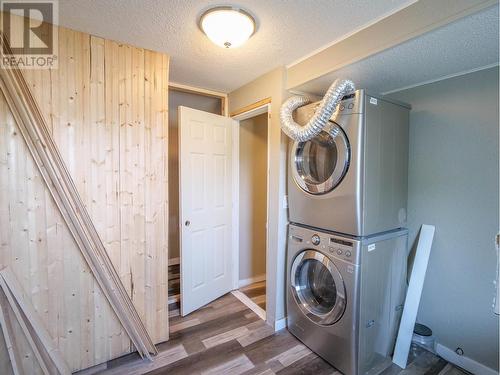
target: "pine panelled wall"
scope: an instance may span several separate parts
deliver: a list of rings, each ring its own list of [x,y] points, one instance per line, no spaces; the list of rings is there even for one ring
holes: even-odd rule
[[[168,269],[167,180],[168,56],[59,27],[58,70],[23,70],[24,75],[51,129],[52,135],[100,236],[123,283],[154,342],[159,343],[168,340]],[[22,286],[56,345],[72,371],[87,368],[134,350],[128,337],[94,279],[48,191],[2,95],[0,101],[0,269],[8,265]],[[29,348],[20,337],[18,345],[25,349],[22,354],[22,365],[26,373],[42,373]],[[22,334],[17,327],[16,337]]]

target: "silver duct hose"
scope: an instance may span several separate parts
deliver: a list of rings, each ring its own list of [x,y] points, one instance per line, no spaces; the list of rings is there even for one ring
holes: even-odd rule
[[[280,112],[281,127],[284,133],[294,140],[300,142],[305,142],[317,136],[328,123],[338,104],[343,97],[355,91],[355,87],[353,82],[349,80],[336,79],[329,88],[316,111],[307,124],[303,126],[296,123],[292,118],[293,111],[300,107],[310,103],[310,99],[303,96],[294,96],[286,100],[281,107]],[[335,137],[336,133],[331,135]]]

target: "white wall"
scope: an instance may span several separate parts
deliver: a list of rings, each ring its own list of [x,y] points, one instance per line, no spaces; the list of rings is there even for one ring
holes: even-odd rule
[[[269,114],[265,113],[246,120],[240,121],[239,134],[239,252],[239,279],[244,280],[264,275],[266,271],[266,225],[267,203],[267,135],[268,129],[267,118]]]
[[[453,350],[460,346],[464,351],[463,355],[498,371],[499,337],[498,317],[494,315],[491,305],[494,294],[493,281],[495,277],[496,256],[494,238],[499,229],[499,122],[498,67],[407,90],[390,96],[411,103],[410,126],[409,184],[408,219],[411,245],[414,241],[422,223],[436,225],[436,232],[417,320],[431,327],[439,343]]]
[[[168,123],[169,131],[168,138],[169,142],[168,149],[168,161],[169,215],[169,219],[168,223],[169,227],[169,259],[175,258],[179,257],[179,172],[178,156],[179,152],[178,141],[178,107],[183,106],[221,115],[221,102],[218,98],[171,90],[169,92],[169,116]]]

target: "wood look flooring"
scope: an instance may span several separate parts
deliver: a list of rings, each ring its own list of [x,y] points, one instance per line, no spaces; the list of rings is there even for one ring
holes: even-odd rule
[[[178,264],[176,265],[170,265],[168,268],[168,293],[169,299],[168,297],[169,303],[168,305],[169,309],[169,318],[170,318],[180,315],[180,265]]]
[[[152,374],[207,375],[211,374],[224,375],[235,375],[310,374],[319,375],[340,374],[337,370],[313,353],[285,329],[276,332],[230,293],[185,317],[177,316],[171,319],[169,342],[157,345],[159,353],[152,362],[143,361],[135,353],[108,362],[107,369],[100,373],[109,374]],[[409,365],[405,371],[395,365],[384,371],[384,375],[461,375],[465,373],[432,354],[421,349],[411,350]]]
[[[264,310],[266,309],[266,284],[265,280],[260,282],[257,282],[241,288],[238,290],[251,299],[252,301]]]

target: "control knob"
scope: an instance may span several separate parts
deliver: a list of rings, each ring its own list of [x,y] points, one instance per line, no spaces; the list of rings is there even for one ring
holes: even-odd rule
[[[316,234],[312,236],[311,239],[312,244],[317,245],[319,245],[321,241],[319,236]]]

